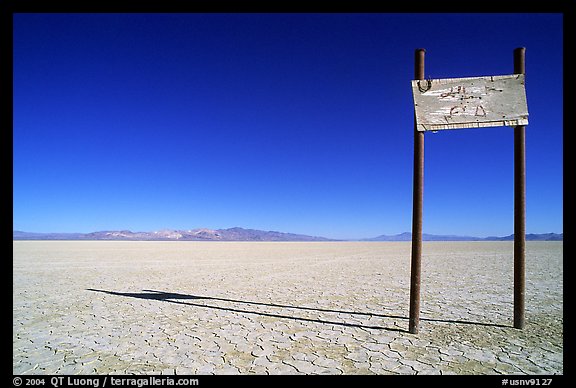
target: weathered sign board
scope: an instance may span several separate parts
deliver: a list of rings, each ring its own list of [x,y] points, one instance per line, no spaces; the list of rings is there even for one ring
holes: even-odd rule
[[[412,80],[412,87],[416,117],[416,127],[418,131],[433,131],[451,129],[503,126],[528,125],[528,112],[525,88],[525,74],[515,74],[511,75],[442,79]]]

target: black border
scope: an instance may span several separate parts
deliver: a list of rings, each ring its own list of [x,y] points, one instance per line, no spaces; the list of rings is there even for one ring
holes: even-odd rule
[[[330,2],[258,1],[180,0],[132,1],[118,0],[114,2],[55,0],[0,0],[0,115],[2,134],[0,158],[3,170],[3,179],[10,181],[10,186],[13,190],[13,133],[12,86],[13,64],[13,13],[98,13],[103,12],[126,13],[184,13],[188,12],[201,13],[207,12],[246,13],[403,13],[417,12],[434,13],[453,13],[458,12],[481,13],[503,12],[520,13],[562,13],[564,17],[564,52],[568,54],[576,47],[575,14],[576,3],[571,0],[548,0],[544,2],[525,1],[507,2],[489,0],[473,2],[436,1],[420,2],[390,2],[381,0],[345,2]],[[572,373],[569,361],[564,367],[564,376],[509,376],[505,375],[471,376],[429,376],[407,380],[405,376],[388,375],[372,376],[306,376],[304,381],[301,376],[262,377],[253,375],[231,376],[187,376],[199,379],[199,386],[228,382],[244,384],[264,385],[280,381],[288,383],[357,383],[370,384],[383,381],[393,383],[418,382],[460,387],[469,382],[482,383],[486,386],[505,386],[503,380],[508,379],[508,385],[512,385],[511,381],[528,380],[515,385],[530,385],[530,379],[535,385],[542,384],[542,378],[552,378],[552,386],[562,386]],[[569,77],[568,82],[564,81],[564,106],[572,109],[564,109],[564,127],[571,127],[572,113],[575,107],[573,81]],[[44,386],[50,386],[51,375],[18,376],[12,375],[12,386],[17,386],[17,377],[21,378],[22,387],[29,379],[44,379]],[[571,225],[564,225],[566,257],[572,257]],[[564,198],[570,199],[564,203],[564,214],[572,213],[571,197],[573,198],[570,185],[564,185]],[[570,354],[573,337],[568,330],[564,330],[564,355]],[[3,214],[12,214],[13,200],[12,193],[5,192],[3,203],[8,207]],[[573,286],[565,281],[564,304],[569,310]],[[569,55],[564,55],[564,75],[570,76],[573,66]],[[570,142],[564,142],[564,158],[571,157]],[[567,168],[564,160],[564,178],[573,178],[572,170]],[[10,236],[11,232],[6,221],[2,236]],[[99,379],[99,387],[102,387],[104,376],[85,376]],[[570,318],[564,316],[564,328],[569,327]],[[5,319],[7,328],[5,334],[11,329],[11,324]],[[573,136],[573,131],[569,129],[564,135]],[[409,53],[415,48],[407,48]],[[8,253],[3,258],[8,261]],[[10,348],[8,342],[4,349]]]

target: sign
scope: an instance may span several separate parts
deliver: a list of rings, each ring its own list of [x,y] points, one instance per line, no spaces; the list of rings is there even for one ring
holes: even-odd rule
[[[411,80],[412,84],[416,121],[416,127],[418,131],[433,131],[451,129],[484,127],[528,125],[528,113],[525,89],[525,74],[515,74],[513,75],[444,79]]]

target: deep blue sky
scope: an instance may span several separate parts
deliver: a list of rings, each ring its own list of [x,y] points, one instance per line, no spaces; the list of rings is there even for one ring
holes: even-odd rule
[[[413,110],[410,82],[414,75],[414,49],[426,47],[426,77],[439,78],[512,74],[514,47],[526,46],[527,97],[530,116],[526,132],[527,182],[527,233],[563,232],[562,14],[14,14],[13,229],[40,232],[84,232],[121,229],[144,231],[172,228],[177,229],[242,227],[317,235],[335,238],[361,238],[412,230]],[[424,233],[504,236],[513,232],[513,128],[501,127],[446,131],[425,134]]]

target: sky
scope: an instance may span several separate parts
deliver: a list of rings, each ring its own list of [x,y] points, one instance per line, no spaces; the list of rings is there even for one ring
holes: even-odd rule
[[[410,81],[414,76],[414,50],[426,48],[425,75],[433,79],[513,74],[513,49],[526,46],[526,89],[530,121],[526,129],[526,233],[563,232],[563,34],[563,14],[436,14],[306,14],[224,14],[34,14],[13,14],[13,229],[32,232],[88,232],[104,230],[153,231],[163,229],[226,228],[239,227],[297,233],[334,238],[365,238],[410,231],[412,222],[414,111]],[[482,236],[513,234],[513,127],[491,127],[425,133],[423,233]]]

